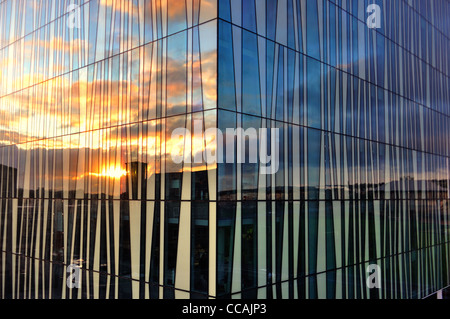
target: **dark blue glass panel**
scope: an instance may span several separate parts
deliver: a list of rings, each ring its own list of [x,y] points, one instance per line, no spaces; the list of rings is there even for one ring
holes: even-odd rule
[[[320,62],[310,58],[307,58],[307,99],[308,103],[307,108],[307,120],[308,126],[316,128],[321,128],[321,84],[320,82],[321,66]]]
[[[319,29],[318,14],[317,1],[313,0],[313,1],[306,1],[307,12],[306,17],[307,15],[307,28],[306,32],[307,42],[307,46],[306,51],[308,55],[315,58],[320,59]]]
[[[274,67],[275,59],[274,61],[275,51],[275,44],[271,41],[267,41],[266,44],[266,113],[268,118],[272,118],[272,101],[273,93],[272,95],[274,76]]]
[[[294,14],[296,14],[293,9],[293,5],[291,0],[286,3],[288,4],[287,11],[288,16],[287,17],[287,29],[288,47],[290,48],[294,48],[295,50],[295,40],[294,21]]]
[[[227,136],[226,132],[228,128],[236,128],[236,114],[231,112],[218,110],[218,127],[223,133],[223,163],[218,165],[218,180],[217,185],[218,199],[229,200],[236,199],[236,144],[234,136]],[[227,160],[227,156],[232,157],[233,161],[229,163]],[[233,151],[233,156],[227,153]]]
[[[358,75],[359,73],[359,51],[358,34],[358,20],[355,18],[351,18],[350,20],[352,36],[353,36],[352,43],[351,63],[352,67],[352,74]]]
[[[279,45],[278,61],[278,65],[276,77],[277,85],[275,93],[276,95],[276,106],[275,115],[277,120],[284,121],[284,95],[285,91],[284,86],[284,74],[285,70],[284,65],[284,50],[288,50],[285,48]]]
[[[256,32],[256,15],[255,0],[242,0],[242,15],[243,19],[242,24],[243,27],[250,30],[254,32]],[[261,3],[257,4],[260,5],[264,5]]]
[[[261,114],[261,105],[260,82],[259,72],[258,53],[257,36],[244,30],[242,33],[243,40],[242,53],[243,54],[242,61],[242,109],[244,113],[259,115]]]
[[[225,22],[219,21],[219,36],[218,59],[218,107],[232,110],[236,110],[236,104],[235,83],[233,50],[232,31],[231,24]]]
[[[285,173],[287,168],[285,164],[285,139],[287,139],[285,132],[283,122],[272,122],[275,127],[279,130],[279,139],[277,142],[277,146],[279,153],[279,168],[275,175],[275,200],[281,200],[285,199],[285,186],[288,181],[285,180]]]
[[[219,19],[220,18],[231,22],[231,15],[230,0],[218,0]]]
[[[278,0],[267,0],[266,5],[266,15],[267,19],[266,23],[267,33],[267,38],[272,39],[270,40],[275,40],[276,36],[277,15],[277,12]]]
[[[291,50],[288,50],[287,55],[288,53],[287,70],[288,74],[287,75],[288,98],[287,113],[288,111],[287,117],[287,121],[290,123],[294,122],[293,121],[293,108],[295,107],[299,107],[293,105],[294,101],[294,77],[296,72],[299,72],[296,70],[295,59],[295,52]]]
[[[308,148],[307,150],[308,154],[307,159],[308,157],[307,171],[308,169],[308,180],[307,184],[308,190],[308,200],[314,200],[319,198],[320,176],[321,137],[321,132],[317,130],[313,129],[308,129],[307,133],[308,135]]]
[[[337,130],[335,118],[339,116],[339,114],[336,114],[336,94],[333,94],[333,92],[336,92],[337,88],[336,84],[337,70],[333,68],[329,68],[329,72],[328,75],[330,78],[330,92],[332,92],[331,96],[330,97],[330,111],[329,109],[330,115],[330,119],[331,127],[329,127],[329,131],[336,132]]]
[[[380,34],[376,33],[376,48],[375,53],[376,51],[377,65],[377,80],[376,84],[379,86],[384,87],[385,83],[384,82],[385,78],[384,74],[385,68],[385,41],[384,37]]]

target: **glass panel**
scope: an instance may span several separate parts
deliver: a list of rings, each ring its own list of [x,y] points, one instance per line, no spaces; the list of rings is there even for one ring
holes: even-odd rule
[[[190,150],[185,148],[185,144],[188,140],[190,136],[187,135],[179,140],[178,141],[176,135],[172,140],[172,135],[174,131],[181,128],[182,129],[186,128],[186,116],[177,116],[166,119],[166,150],[165,159],[166,163],[165,184],[165,193],[166,199],[179,200],[181,199],[182,176],[184,161],[186,159],[190,160],[190,153],[184,154]],[[181,161],[174,161],[174,156],[181,156]]]
[[[200,11],[199,22],[200,24],[207,21],[218,17],[218,7],[217,2],[221,0],[201,0],[200,3]]]
[[[253,32],[256,32],[256,13],[255,0],[243,0],[242,3],[242,11],[243,21],[242,26],[247,29]]]
[[[218,66],[218,107],[236,111],[236,102],[235,83],[233,51],[232,30],[231,24],[226,23],[222,21],[219,21],[219,37],[218,58],[220,62]]]
[[[173,0],[167,0],[168,16],[168,34],[172,34],[178,31],[183,30],[187,28],[187,24],[186,17],[187,16],[186,3],[185,1]]]
[[[217,107],[217,30],[217,21],[213,21],[199,26],[200,46],[200,55],[201,61],[200,61],[203,98],[203,107],[205,110],[215,108]]]
[[[236,129],[236,116],[234,113],[226,111],[219,111],[218,122],[219,131],[225,132],[223,135],[223,158],[224,163],[218,165],[218,198],[222,200],[236,200],[236,143],[234,135],[230,135],[226,134],[227,129]]]
[[[259,129],[261,126],[261,120],[255,117],[242,115],[242,120],[244,132],[245,146],[244,162],[241,166],[242,186],[242,200],[257,200],[258,186],[259,152]]]
[[[319,30],[319,25],[318,14],[322,14],[318,12],[318,1],[306,1],[306,11],[307,9],[306,16],[307,24],[306,37],[307,41],[306,46],[306,53],[311,57],[318,59],[320,59],[320,51]]]
[[[317,128],[321,128],[321,63],[311,58],[307,58],[307,104],[308,102],[307,109],[307,122],[309,127]]]
[[[191,247],[192,254],[191,280],[191,288],[194,293],[191,293],[191,298],[205,298],[208,293],[209,258],[209,203],[199,203],[197,202],[192,204],[192,213],[191,232],[192,236]]]
[[[233,255],[235,224],[236,202],[219,202],[217,206],[217,293],[219,297],[227,297],[231,292],[231,288],[233,269]]]
[[[261,115],[261,104],[260,83],[258,56],[258,47],[256,35],[246,31],[242,31],[242,55],[243,53],[242,62],[242,111],[248,114]]]
[[[242,298],[247,299],[256,299],[256,294],[257,280],[257,216],[257,202],[242,202],[242,259],[241,257],[242,264],[242,287],[243,291]]]
[[[186,98],[187,90],[186,86],[187,76],[187,32],[181,32],[181,33],[168,37],[167,52],[167,98],[167,115],[181,114],[186,112]]]
[[[179,228],[180,206],[180,202],[171,202],[169,201],[165,203],[165,215],[164,219],[165,223],[164,232],[165,232],[164,243],[164,252],[165,250],[164,259],[164,284],[166,287],[164,290],[164,298],[170,299],[174,298],[174,289],[169,287],[174,287],[175,283],[177,257],[177,253],[178,237]]]

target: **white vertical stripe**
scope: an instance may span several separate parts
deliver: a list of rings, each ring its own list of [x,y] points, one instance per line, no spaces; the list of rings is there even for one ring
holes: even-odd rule
[[[217,266],[216,260],[217,252],[216,246],[217,248],[217,207],[216,209],[217,203],[215,202],[210,202],[209,205],[209,265],[209,296],[216,296],[216,286],[217,280],[216,276]]]
[[[66,272],[67,266],[69,264],[71,264],[71,262],[67,260],[67,250],[71,246],[73,250],[73,245],[68,246],[68,241],[67,237],[69,229],[68,224],[68,201],[64,201],[63,204],[63,240],[64,244],[63,245],[64,249],[63,260],[64,266],[61,268],[63,268],[62,291],[62,299],[66,299],[66,283],[64,280]],[[73,232],[72,239],[76,236]],[[71,291],[69,288],[69,293],[71,296]],[[75,224],[75,220],[74,219],[73,224]]]
[[[110,220],[109,215],[114,212],[112,211],[114,210],[110,211],[110,207],[107,203],[106,206],[105,220],[106,230],[106,247],[107,269],[107,273],[111,275],[111,243],[110,239],[111,237]],[[107,281],[106,286],[106,299],[109,299],[110,292],[111,286],[111,276],[109,275],[105,277]],[[74,226],[73,224],[74,229],[73,233],[75,233],[76,217],[76,203],[75,201],[74,214]],[[72,253],[71,260],[73,260],[73,250],[72,248]],[[72,242],[72,247],[74,247],[73,243]]]
[[[129,204],[130,205],[129,212],[130,239],[131,266],[132,292],[133,299],[139,298],[139,291],[140,269],[140,254],[141,240],[140,242],[141,234],[141,201],[130,201]]]
[[[241,202],[237,202],[236,211],[236,219],[234,240],[233,259],[232,285],[231,291],[232,293],[236,292],[241,291],[241,247],[242,233],[241,229],[242,219],[241,206]]]
[[[115,274],[114,272],[115,278],[115,297],[117,300],[118,296],[118,279],[119,271],[118,273],[119,267],[119,254],[120,232],[120,201],[115,201],[114,200],[113,205],[114,212],[113,210],[114,221],[113,219],[114,225],[114,253],[115,261],[114,259],[115,267]]]
[[[41,228],[41,220],[40,205],[40,201],[36,201],[36,215],[35,215],[37,220],[36,222],[37,226],[36,237],[35,247],[34,254],[36,257],[35,261],[34,259],[35,269],[35,294],[34,298],[37,298],[39,293],[38,289],[39,281],[39,260],[41,257],[39,252],[40,248]]]
[[[146,238],[145,236],[146,244],[145,267],[145,280],[149,282],[150,282],[150,276],[151,256],[152,248],[153,230],[154,218],[155,202],[153,201],[149,201],[147,202],[146,213]],[[149,291],[146,288],[146,298],[148,298]]]
[[[190,269],[191,261],[190,263],[191,249],[191,202],[183,201],[181,205],[179,221],[179,232],[177,250],[175,281],[175,288],[190,291]],[[180,299],[189,299],[189,293],[175,289],[175,298]]]
[[[163,297],[163,293],[164,291],[162,286],[164,285],[164,249],[165,245],[164,241],[165,235],[164,229],[165,221],[165,216],[164,212],[165,208],[165,202],[161,200],[160,211],[160,248],[159,253],[160,251],[159,264],[159,285],[160,283],[159,292],[159,296],[161,300]]]
[[[282,256],[281,279],[283,281],[289,280],[289,228],[288,224],[289,220],[289,213],[288,204],[289,203],[285,202],[284,207],[284,212],[283,225],[282,250],[280,255]],[[283,295],[283,299],[285,297],[284,293]]]
[[[260,173],[260,170],[262,165],[260,164],[259,165],[258,187],[258,200],[265,200],[268,194],[267,193],[267,175],[264,175]],[[267,121],[263,119],[262,121],[261,119],[261,127],[262,129],[267,128]],[[268,146],[268,141],[267,140],[266,146]],[[261,139],[260,141],[260,148],[261,146]]]
[[[342,235],[341,229],[342,225],[341,216],[341,202],[335,201],[333,201],[333,213],[334,235],[335,245],[334,250],[335,248],[336,264],[336,268],[339,268],[343,266],[342,245],[341,237]]]
[[[13,253],[11,257],[12,261],[12,294],[13,298],[15,298],[16,292],[16,261],[18,258],[16,254],[14,253],[17,253],[16,243],[17,237],[17,212],[16,214],[18,207],[18,199],[15,199],[8,201],[9,203],[6,205],[12,205],[11,209],[12,213],[11,215],[12,225],[12,251]],[[8,209],[7,207],[7,211],[8,213]]]
[[[309,266],[309,257],[310,259],[309,252],[309,248],[308,250],[309,244],[309,213],[308,215],[309,207],[309,203],[307,200],[305,203],[305,239],[304,237],[305,243],[305,274],[309,274],[310,271]],[[307,286],[309,281],[307,278],[305,282]],[[305,290],[308,291],[308,285]]]
[[[85,235],[86,237],[86,243],[87,243],[86,247],[86,251],[84,255],[85,257],[86,255],[85,263],[86,261],[86,265],[91,265],[92,261],[89,259],[90,255],[90,242],[92,239],[90,238],[91,228],[92,227],[91,222],[91,207],[90,202],[84,207],[86,207],[85,212],[87,215],[87,227]],[[90,291],[90,285],[89,281],[90,277],[86,274],[86,293],[88,297],[86,298],[90,299],[89,297],[91,292]],[[81,238],[85,238],[82,235]]]
[[[319,204],[318,220],[317,251],[317,272],[321,272],[326,270],[326,228],[325,205],[325,201],[320,201]]]
[[[266,202],[258,202],[258,210],[257,223],[258,221],[257,230],[257,244],[258,250],[257,254],[258,258],[257,264],[258,286],[262,286],[267,284],[267,253],[266,241],[267,237],[266,228]],[[263,290],[258,290],[258,298],[266,298],[266,290],[262,289]]]

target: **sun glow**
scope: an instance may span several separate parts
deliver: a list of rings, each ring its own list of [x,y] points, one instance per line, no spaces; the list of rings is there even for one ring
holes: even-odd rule
[[[119,166],[111,166],[107,167],[104,167],[101,173],[95,173],[89,172],[91,173],[84,174],[77,178],[73,178],[79,180],[85,177],[85,176],[104,177],[115,179],[119,179],[123,176],[127,176],[127,171],[122,168]]]
[[[109,166],[111,167],[103,168],[103,169],[101,174],[99,174],[100,176],[105,177],[115,178],[118,179],[122,177],[123,176],[127,175],[127,171],[123,169],[119,166]]]

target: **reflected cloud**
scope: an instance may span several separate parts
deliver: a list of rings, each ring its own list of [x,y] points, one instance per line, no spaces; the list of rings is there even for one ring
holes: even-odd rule
[[[216,75],[217,53],[214,46],[201,51],[196,57],[188,52],[176,53],[182,58],[166,57],[166,65],[160,64],[156,54],[150,57],[150,61],[142,59],[138,49],[126,55],[114,57],[95,65],[83,68],[70,75],[53,79],[4,97],[0,99],[0,130],[18,135],[18,141],[23,142],[75,133],[150,119],[156,116],[156,108],[179,109],[178,114],[184,113],[187,107],[191,108],[196,105],[195,111],[216,108],[217,94]],[[167,92],[167,102],[162,104],[158,99],[157,91],[162,89]],[[58,45],[68,50],[70,46],[60,39],[56,39],[46,46]],[[158,42],[150,44],[145,47],[146,52],[160,52],[156,49],[162,44]],[[192,73],[191,87],[187,87],[187,71],[188,67],[199,71]],[[186,98],[189,90],[202,94],[200,100]],[[165,88],[158,81],[161,74],[165,74],[167,79]],[[123,63],[132,58],[131,70],[123,69]],[[105,72],[106,62],[111,67],[112,73]],[[1,139],[5,141],[11,136],[3,134]],[[32,82],[36,79],[29,79],[25,81]]]

